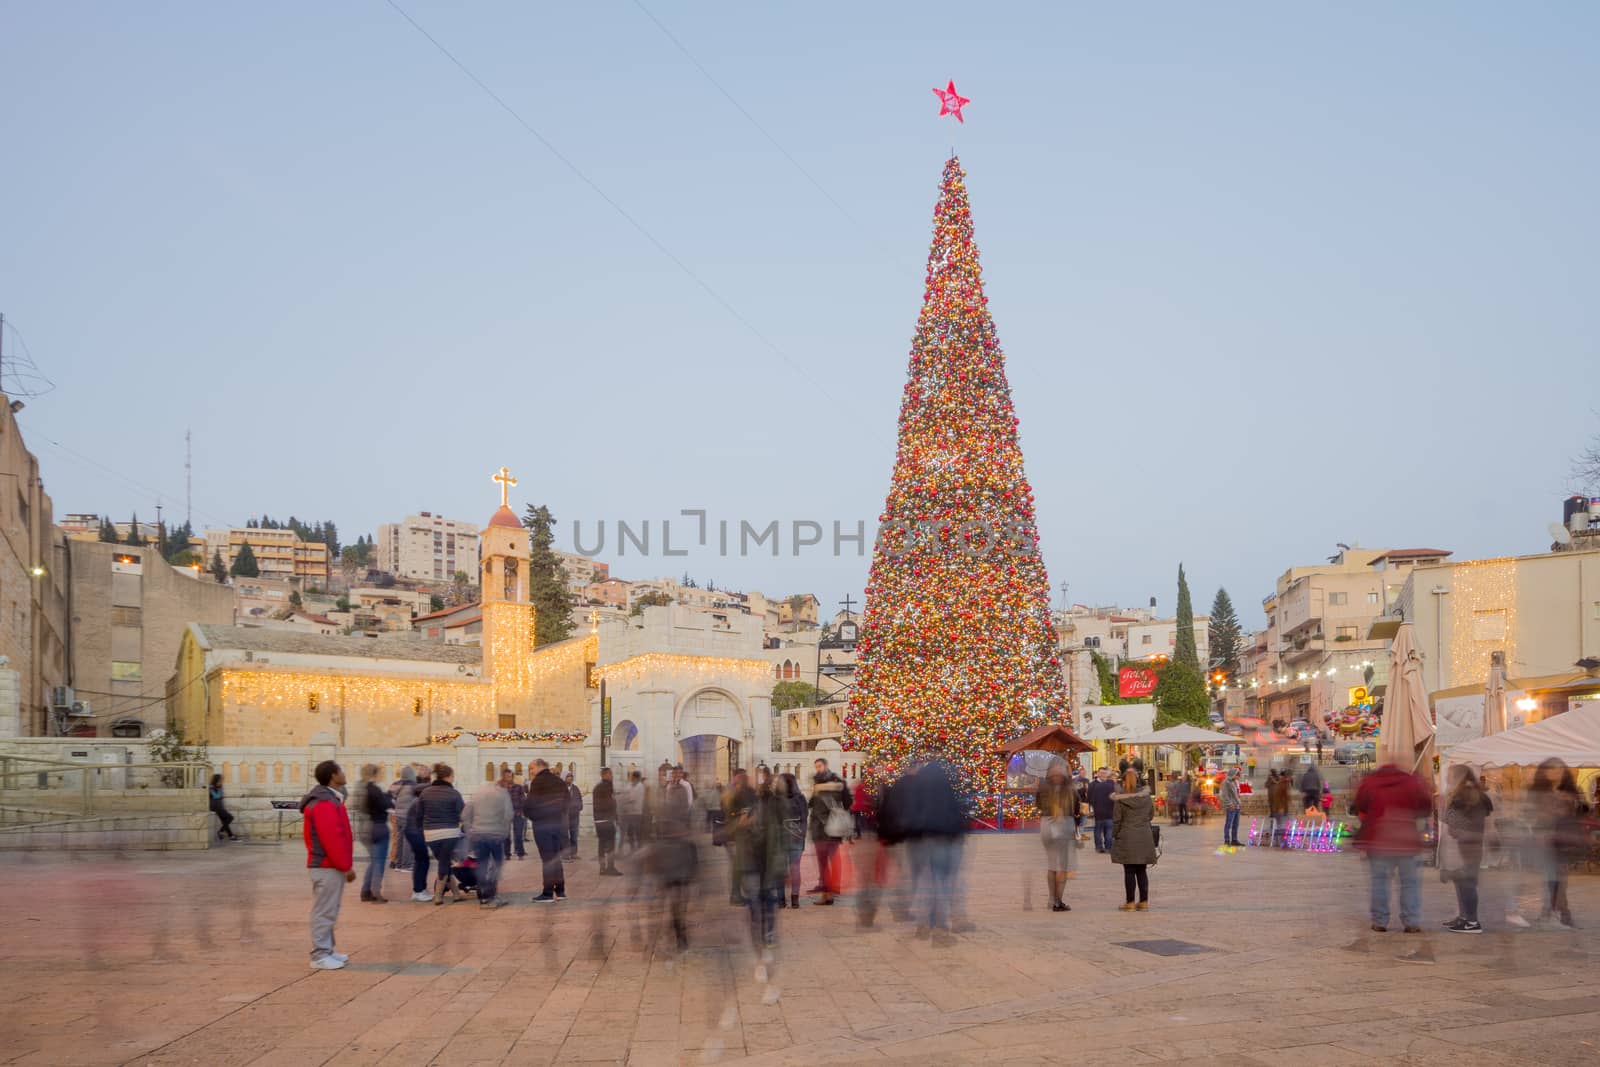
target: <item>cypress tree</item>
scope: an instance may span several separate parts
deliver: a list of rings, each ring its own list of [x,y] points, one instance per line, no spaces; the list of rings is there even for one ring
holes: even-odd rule
[[[554,551],[554,517],[548,506],[528,504],[522,522],[530,534],[529,597],[535,608],[535,641],[536,647],[567,639],[571,634],[573,626],[569,614],[570,599],[567,591],[564,568]]]
[[[1183,566],[1180,562],[1178,577],[1175,647],[1174,659],[1186,663],[1198,677],[1201,671],[1194,633],[1194,624],[1191,597]]]

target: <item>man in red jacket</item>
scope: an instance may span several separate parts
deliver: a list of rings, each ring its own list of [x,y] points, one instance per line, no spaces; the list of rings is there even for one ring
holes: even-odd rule
[[[317,783],[300,802],[313,894],[310,923],[312,940],[311,965],[313,969],[332,970],[344,967],[348,957],[335,951],[334,928],[339,914],[344,883],[354,881],[352,828],[343,798],[346,776],[336,761],[326,760],[317,765],[313,774]]]
[[[1386,933],[1390,912],[1388,886],[1392,875],[1398,875],[1400,886],[1400,913],[1405,933],[1420,932],[1421,914],[1420,886],[1417,856],[1425,847],[1418,823],[1431,812],[1432,800],[1428,786],[1420,777],[1389,763],[1367,775],[1358,789],[1352,809],[1362,819],[1355,844],[1368,855],[1372,930]]]

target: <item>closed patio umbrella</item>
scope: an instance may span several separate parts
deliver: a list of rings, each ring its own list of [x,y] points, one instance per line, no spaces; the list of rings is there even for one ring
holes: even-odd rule
[[[1378,764],[1393,763],[1412,773],[1417,772],[1421,759],[1418,750],[1431,739],[1434,729],[1429,712],[1426,692],[1422,678],[1422,658],[1415,644],[1413,625],[1409,622],[1400,624],[1390,650],[1390,671],[1378,751]]]
[[[1489,673],[1485,688],[1485,699],[1481,737],[1489,737],[1505,731],[1507,726],[1506,688],[1503,668],[1497,656],[1492,659]]]

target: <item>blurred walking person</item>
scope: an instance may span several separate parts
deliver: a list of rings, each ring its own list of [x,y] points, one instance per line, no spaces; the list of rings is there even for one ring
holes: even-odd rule
[[[461,824],[464,800],[453,785],[453,769],[443,762],[432,765],[432,780],[420,793],[415,807],[424,842],[436,868],[432,901],[437,906],[445,903],[447,893],[453,889],[461,896],[452,873],[452,861],[462,835]]]
[[[785,806],[774,792],[768,775],[758,786],[751,786],[745,774],[738,772],[726,792],[724,833],[733,840],[732,861],[739,878],[739,891],[748,908],[751,945],[757,959],[755,974],[757,982],[767,985],[762,1002],[769,1005],[778,1002],[778,987],[771,981],[777,943],[775,907],[782,894],[787,877],[788,863],[784,837]]]
[[[387,903],[381,892],[391,838],[389,814],[395,802],[377,780],[380,768],[373,763],[362,767],[362,788],[359,801],[364,818],[365,833],[363,842],[368,850],[369,864],[363,880],[360,898],[363,902]]]
[[[511,834],[514,812],[510,792],[500,781],[485,784],[475,791],[465,808],[462,819],[466,837],[468,853],[476,862],[475,873],[478,901],[481,909],[501,908],[506,902],[497,897],[498,884],[506,858],[506,843]]]
[[[1051,765],[1034,799],[1040,813],[1040,838],[1046,857],[1047,883],[1053,912],[1063,912],[1071,909],[1063,900],[1066,882],[1076,867],[1076,826],[1079,809],[1078,795],[1069,779],[1065,764],[1058,760]]]
[[[786,883],[788,895],[788,906],[793,909],[800,908],[801,876],[801,860],[805,849],[808,817],[808,802],[795,775],[787,772],[779,776],[777,789],[782,805],[786,867]],[[783,906],[782,893],[778,905]]]
[[[1288,772],[1270,771],[1268,785],[1269,818],[1265,844],[1278,845],[1288,827],[1291,798],[1291,784]]]
[[[1443,924],[1446,929],[1456,933],[1477,934],[1482,932],[1479,916],[1479,877],[1483,855],[1486,821],[1495,808],[1472,769],[1457,765],[1450,770],[1454,784],[1447,799],[1442,821],[1445,833],[1441,842],[1440,871],[1452,880],[1458,904],[1458,915]]]
[[[412,902],[428,902],[434,898],[428,888],[428,879],[431,858],[423,828],[422,817],[421,795],[430,783],[413,781],[409,786],[410,800],[407,805],[404,826],[404,835],[412,856]],[[407,770],[415,778],[415,772],[408,766]]]
[[[233,841],[238,837],[231,829],[231,825],[235,818],[233,814],[226,809],[224,802],[223,778],[221,774],[213,774],[208,789],[208,806],[210,811],[218,817],[220,825],[217,835],[218,839],[226,838]]]
[[[849,811],[850,793],[844,781],[830,770],[825,759],[815,759],[814,766],[813,790],[810,800],[810,832],[819,870],[820,905],[831,905],[841,890],[841,878],[839,848],[841,842],[854,833],[854,821]]]
[[[1184,775],[1175,772],[1171,775],[1166,790],[1169,825],[1176,826],[1187,822],[1188,783]]]
[[[1111,850],[1114,809],[1113,797],[1118,790],[1117,783],[1113,781],[1110,768],[1103,767],[1096,769],[1094,780],[1088,785],[1088,798],[1094,823],[1093,828],[1094,845],[1096,853],[1105,853]]]
[[[967,816],[955,789],[952,769],[942,761],[934,758],[920,765],[892,789],[891,798],[899,830],[909,841],[916,898],[912,910],[918,921],[916,936],[931,937],[935,945],[953,944],[950,918]],[[920,906],[923,914],[915,915]]]
[[[1369,863],[1371,929],[1386,933],[1390,919],[1389,882],[1399,879],[1400,913],[1405,933],[1420,933],[1421,909],[1418,857],[1425,845],[1417,823],[1430,815],[1432,804],[1428,786],[1421,778],[1390,762],[1368,774],[1360,784],[1351,810],[1362,820],[1354,844],[1366,854]]]
[[[524,859],[527,855],[525,846],[527,823],[523,810],[526,797],[526,788],[520,781],[521,775],[507,768],[502,771],[500,785],[507,793],[511,803],[512,812],[511,825],[511,837],[506,843],[506,856],[508,861],[513,855],[518,859]]]
[[[1555,916],[1564,927],[1576,928],[1568,901],[1568,875],[1571,862],[1587,852],[1589,833],[1581,816],[1582,799],[1573,774],[1565,762],[1558,758],[1550,758],[1539,764],[1529,789],[1529,799],[1533,820],[1532,848],[1544,881],[1540,912],[1536,921],[1547,922]]]
[[[390,813],[391,837],[390,869],[411,870],[414,861],[413,850],[407,835],[407,822],[410,809],[415,800],[416,770],[409,765],[401,768],[398,776],[389,789],[392,805]]]
[[[345,967],[348,956],[335,950],[335,931],[345,883],[355,881],[352,831],[342,792],[346,783],[345,774],[335,761],[327,760],[318,764],[314,772],[316,784],[300,801],[304,839],[313,892],[310,926],[312,944],[310,963],[311,969],[334,970]]]
[[[1148,870],[1158,859],[1153,825],[1154,811],[1153,797],[1141,783],[1136,771],[1130,770],[1124,774],[1120,790],[1114,795],[1111,861],[1124,867],[1125,902],[1118,910],[1129,911],[1148,911],[1149,888]]]
[[[536,759],[532,765],[536,772],[529,785],[525,812],[532,826],[535,845],[541,859],[543,884],[540,894],[532,898],[534,903],[549,903],[565,899],[564,869],[561,862],[568,835],[567,809],[569,794],[566,784],[551,771],[546,760]]]
[[[618,803],[622,834],[622,847],[629,851],[638,850],[642,844],[646,789],[641,773],[636,769],[629,773],[627,786],[622,792]]]
[[[623,873],[615,867],[615,855],[618,826],[618,807],[611,768],[601,768],[601,779],[593,789],[593,816],[598,846],[599,874],[603,876],[619,876]]]
[[[1312,763],[1307,765],[1300,779],[1299,785],[1302,795],[1301,813],[1320,809],[1323,787],[1323,779],[1316,763]],[[1318,742],[1319,759],[1320,761],[1320,738]]]
[[[578,841],[580,820],[583,807],[583,795],[581,789],[575,784],[573,774],[569,772],[565,775],[564,782],[568,793],[567,816],[567,836],[566,840],[567,852],[566,858],[574,860],[578,859]]]

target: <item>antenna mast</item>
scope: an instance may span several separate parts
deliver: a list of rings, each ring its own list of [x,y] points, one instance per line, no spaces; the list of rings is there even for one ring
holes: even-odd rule
[[[186,496],[186,524],[192,528],[192,449],[191,430],[186,427],[185,438],[186,459],[185,464]]]

